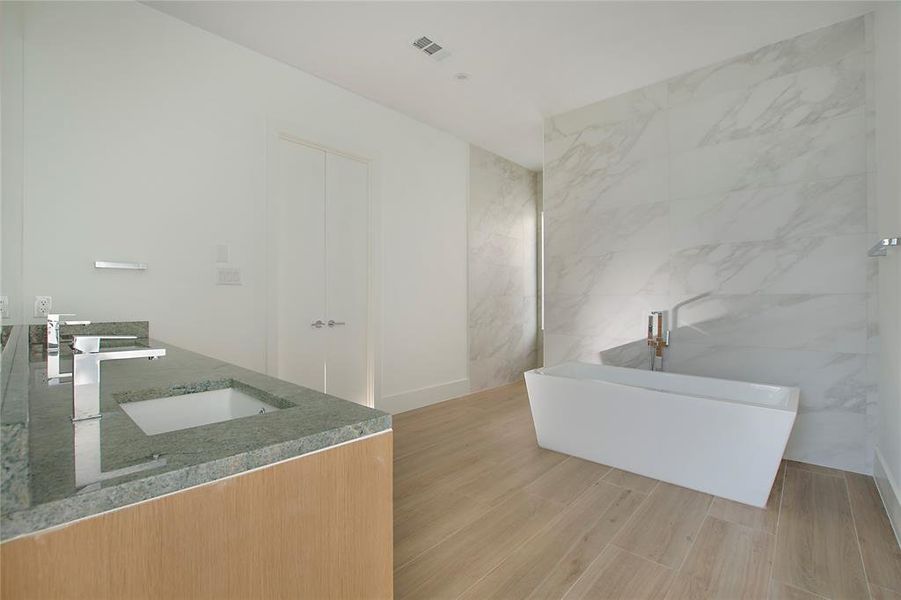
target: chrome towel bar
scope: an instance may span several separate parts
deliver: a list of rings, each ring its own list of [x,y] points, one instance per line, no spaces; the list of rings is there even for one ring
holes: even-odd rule
[[[115,269],[138,270],[146,270],[148,266],[146,263],[130,262],[104,261],[95,261],[94,266],[97,269]]]

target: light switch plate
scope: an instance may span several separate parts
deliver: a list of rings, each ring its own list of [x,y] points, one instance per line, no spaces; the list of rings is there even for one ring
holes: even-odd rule
[[[229,263],[229,245],[225,243],[221,244],[216,244],[216,263]]]
[[[48,296],[35,296],[34,309],[33,317],[46,317],[52,311],[52,297]]]

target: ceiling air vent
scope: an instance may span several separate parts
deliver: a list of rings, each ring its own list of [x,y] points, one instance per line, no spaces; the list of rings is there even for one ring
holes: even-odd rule
[[[413,46],[436,60],[442,60],[450,55],[449,51],[428,37],[422,36],[412,42]]]

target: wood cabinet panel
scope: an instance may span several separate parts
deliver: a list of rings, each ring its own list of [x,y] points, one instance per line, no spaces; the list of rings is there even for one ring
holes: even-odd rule
[[[23,598],[143,598],[232,598],[245,600],[251,598],[392,598],[392,432],[372,437],[91,518],[57,529],[0,544],[0,588],[4,600]]]

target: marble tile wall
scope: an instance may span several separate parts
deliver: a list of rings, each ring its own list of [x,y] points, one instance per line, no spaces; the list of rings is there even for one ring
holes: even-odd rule
[[[507,384],[519,379],[524,371],[535,367],[537,363],[537,211],[539,187],[536,173],[473,145],[470,150],[470,190],[468,230],[469,291],[469,360],[471,389],[475,391]]]
[[[871,472],[876,402],[874,349],[876,345],[874,266],[865,253],[876,236],[869,158],[872,130],[867,93],[870,71],[869,16],[843,22],[546,120],[545,130],[544,205],[546,227],[544,364],[574,359],[647,368],[647,350],[642,339],[649,310],[668,310],[673,334],[665,368],[675,372],[801,386],[801,409],[788,449],[790,458],[860,472]]]

